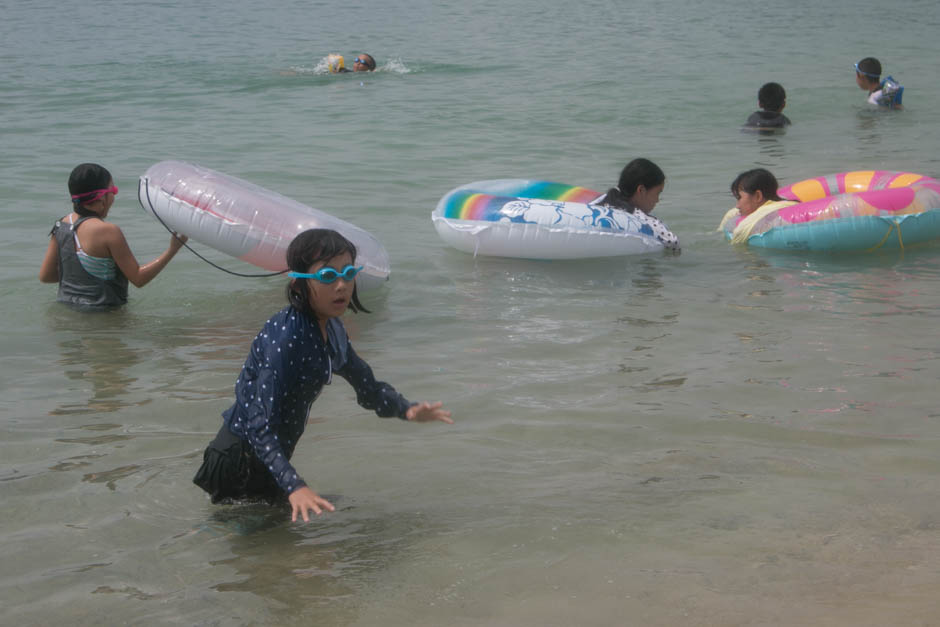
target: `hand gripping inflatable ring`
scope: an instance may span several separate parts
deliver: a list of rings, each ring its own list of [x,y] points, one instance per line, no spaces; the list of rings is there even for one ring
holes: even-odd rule
[[[751,246],[778,249],[817,251],[872,251],[880,249],[895,249],[940,239],[940,181],[916,173],[868,170],[839,173],[800,181],[780,189],[778,193],[782,198],[793,201],[766,214],[751,225],[746,241]],[[742,221],[741,217],[724,227],[727,238],[731,238]]]
[[[476,182],[451,190],[441,199],[430,216],[439,235],[446,243],[459,250],[477,255],[537,259],[567,259],[592,258],[638,254],[664,250],[662,244],[654,235],[652,229],[627,212],[591,203],[600,193],[581,187],[541,181],[513,179],[502,179]]]
[[[359,289],[366,290],[377,287],[387,281],[390,270],[387,252],[378,240],[366,231],[340,219],[243,180],[202,167],[178,161],[164,161],[151,166],[140,179],[138,196],[142,207],[153,214],[167,228],[213,248],[264,269],[277,272],[286,271],[286,248],[297,234],[312,228],[335,229],[357,247],[357,265],[365,266],[356,279]]]

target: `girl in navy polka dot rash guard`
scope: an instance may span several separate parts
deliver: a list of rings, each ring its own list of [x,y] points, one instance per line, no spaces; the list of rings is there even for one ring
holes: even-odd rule
[[[356,247],[336,231],[314,228],[298,235],[288,247],[287,260],[292,278],[287,290],[289,305],[269,319],[254,340],[235,387],[235,403],[223,413],[223,426],[204,454],[203,463],[193,481],[211,495],[213,503],[246,499],[275,502],[286,497],[292,508],[292,520],[309,520],[309,512],[335,511],[332,504],[309,488],[289,461],[304,430],[310,406],[335,374],[344,378],[355,388],[358,404],[382,417],[396,417],[415,422],[439,421],[452,424],[451,415],[440,403],[411,403],[387,383],[376,380],[369,365],[354,352],[339,317],[349,308],[354,312],[364,311],[354,286]]]

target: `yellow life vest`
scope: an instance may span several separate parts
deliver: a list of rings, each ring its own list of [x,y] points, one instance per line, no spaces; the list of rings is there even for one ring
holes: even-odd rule
[[[766,202],[753,212],[740,221],[735,227],[732,222],[737,219],[740,214],[739,210],[736,208],[729,210],[722,219],[720,229],[726,231],[731,231],[732,235],[731,240],[731,244],[742,244],[746,243],[756,225],[764,218],[768,215],[782,208],[796,204],[796,201],[785,200],[775,201],[771,200]]]

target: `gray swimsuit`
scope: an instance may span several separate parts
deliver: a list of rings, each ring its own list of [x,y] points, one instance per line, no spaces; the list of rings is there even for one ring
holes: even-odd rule
[[[75,232],[79,225],[92,216],[84,216],[71,225],[59,219],[51,231],[58,245],[59,257],[58,267],[59,273],[59,284],[57,300],[77,307],[99,309],[121,306],[127,302],[128,288],[127,278],[118,269],[115,278],[106,280],[95,277],[84,268],[78,256],[75,237]]]

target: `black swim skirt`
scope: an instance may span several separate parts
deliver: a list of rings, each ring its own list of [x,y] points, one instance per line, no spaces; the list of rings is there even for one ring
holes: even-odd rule
[[[202,464],[192,481],[209,494],[213,503],[221,503],[246,500],[261,500],[272,504],[286,500],[287,496],[280,488],[269,471],[255,455],[248,442],[231,433],[224,423],[215,438],[205,450]]]

